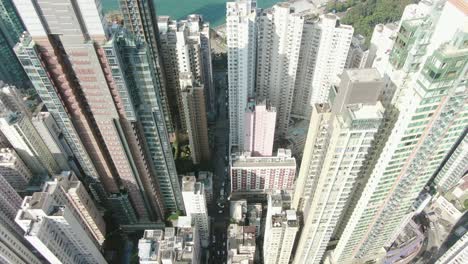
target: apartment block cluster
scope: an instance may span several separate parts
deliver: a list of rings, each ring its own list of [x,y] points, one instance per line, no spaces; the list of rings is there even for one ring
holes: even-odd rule
[[[418,195],[429,185],[435,187],[436,197],[428,196],[443,214],[452,216],[453,227],[465,210],[461,204],[466,195],[462,187],[455,187],[468,170],[466,141],[467,125],[467,42],[468,4],[463,0],[424,1],[406,6],[400,21],[376,26],[367,49],[363,35],[354,35],[353,27],[340,23],[338,16],[314,10],[296,10],[293,3],[279,3],[268,9],[259,9],[255,0],[239,0],[227,3],[226,34],[228,50],[231,197],[255,200],[260,193],[268,196],[267,222],[262,229],[264,263],[362,263],[390,259],[386,254],[394,254],[391,259],[403,259],[416,256],[393,249],[392,244],[417,213]],[[294,118],[310,122],[301,161],[296,173],[296,162],[290,151],[280,147]],[[269,206],[276,201],[274,193],[280,190],[293,194],[290,208],[281,214]],[[281,231],[266,231],[276,225],[292,231],[287,235]],[[292,236],[294,251],[282,244]],[[283,257],[280,245],[287,247],[288,257]],[[439,194],[449,191],[450,202]],[[302,227],[294,232],[294,223]],[[455,250],[459,258],[465,253]]]
[[[468,5],[466,0],[424,0],[406,7],[399,21],[377,25],[368,44],[363,36],[356,35],[352,26],[341,24],[339,16],[314,9],[299,8],[292,2],[278,3],[267,9],[258,9],[256,0],[237,0],[226,3],[229,142],[225,172],[228,176],[226,197],[217,195],[220,176],[207,171],[177,173],[174,148],[182,137],[188,141],[190,160],[196,165],[213,164],[208,127],[208,113],[216,113],[217,103],[212,67],[210,26],[201,15],[192,14],[181,20],[156,15],[154,1],[133,0],[119,1],[122,20],[108,21],[103,17],[100,0],[1,0],[0,5],[0,210],[0,263],[113,263],[118,261],[110,254],[104,254],[105,239],[116,232],[144,231],[138,243],[139,263],[201,263],[209,257],[221,263],[309,264],[313,263],[340,264],[410,262],[424,250],[424,236],[443,233],[445,238],[454,232],[455,240],[447,251],[432,255],[436,263],[463,263],[468,257],[468,231],[459,224],[468,208],[468,138]],[[293,150],[285,147],[285,139],[296,120],[309,124],[302,148]],[[431,225],[427,230],[420,227],[414,217],[425,214]],[[230,210],[229,220],[221,209],[217,215],[208,215],[216,206]],[[211,257],[211,246],[222,245],[225,249]],[[211,232],[224,223],[225,235]],[[109,221],[118,225],[118,230],[109,230]]]
[[[199,181],[181,182],[177,173],[171,144],[179,134],[187,138],[192,162],[196,164],[209,162],[211,154],[208,139],[208,112],[213,111],[215,97],[212,74],[209,24],[199,15],[189,15],[186,20],[174,21],[168,17],[156,18],[153,1],[120,1],[121,18],[109,22],[103,15],[100,1],[67,1],[5,0],[0,3],[0,124],[0,220],[0,259],[9,263],[107,263],[103,253],[103,245],[106,234],[106,221],[113,221],[124,233],[158,226],[169,216],[176,213],[190,217],[183,225],[165,232],[164,259],[200,259],[200,246],[210,240],[206,200],[212,202],[213,182],[212,172],[199,172]],[[104,221],[104,213],[111,219]]]

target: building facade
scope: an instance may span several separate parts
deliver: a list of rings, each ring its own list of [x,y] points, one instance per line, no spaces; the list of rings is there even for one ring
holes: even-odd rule
[[[73,188],[76,191],[74,184],[80,184],[80,182],[73,178],[72,174],[69,173],[60,175],[54,182],[47,182],[44,187],[43,192],[37,192],[32,195],[25,198],[17,215],[15,221],[25,232],[24,237],[46,260],[52,263],[107,263],[102,255],[100,251],[100,245],[103,241],[103,237],[104,230],[98,227],[104,227],[104,221],[97,211],[94,204],[90,199],[82,200],[73,195]],[[94,236],[100,233],[100,239]]]
[[[304,20],[303,16],[295,13],[290,3],[284,2],[274,5],[271,9],[267,9],[261,12],[257,19],[257,56],[256,79],[256,90],[257,98],[262,99],[268,99],[277,112],[276,132],[278,136],[284,136],[287,132],[293,101],[294,88],[300,51],[303,26]]]
[[[328,104],[316,104],[312,112],[308,136],[294,196],[293,208],[300,210],[304,216],[304,224],[295,256],[294,263],[321,263],[326,249],[332,235],[353,193],[354,188],[372,148],[372,143],[383,123],[384,109],[381,103],[377,101],[384,83],[376,69],[363,69],[361,70],[345,70],[338,90],[338,94],[332,107]]]
[[[182,178],[182,194],[184,201],[187,215],[191,217],[195,227],[198,229],[199,234],[201,243],[203,247],[208,247],[210,240],[210,229],[208,213],[206,200],[205,196],[204,185],[196,180],[195,176],[186,176]]]
[[[15,55],[13,48],[19,40],[25,28],[17,12],[12,0],[5,0],[0,3],[0,59],[4,62],[0,66],[0,80],[10,84],[13,84],[21,88],[30,88],[30,82],[24,70]]]
[[[202,88],[204,96],[205,107],[207,111],[213,111],[214,107],[214,90],[212,73],[211,54],[211,49],[209,33],[209,23],[203,21],[203,18],[199,15],[193,14],[188,16],[185,20],[176,21],[166,16],[158,16],[159,37],[161,45],[161,52],[167,79],[167,88],[169,98],[175,98],[169,101],[169,102],[176,126],[183,132],[187,130],[184,119],[185,119],[184,109],[181,92],[181,74],[192,74],[195,83]]]
[[[268,205],[263,246],[263,260],[265,264],[288,264],[291,258],[291,254],[299,227],[299,221],[297,217],[296,211],[289,208],[290,203],[283,203],[283,198],[280,193],[276,193],[268,196]]]
[[[312,107],[315,103],[322,103],[327,102],[330,88],[332,84],[337,84],[339,75],[344,69],[354,30],[351,26],[341,24],[339,19],[336,15],[328,14],[318,16],[311,14],[305,18],[302,39],[298,64],[298,68],[294,91],[293,108],[292,113],[297,116],[309,118]]]
[[[136,95],[144,97],[139,106],[147,111],[138,112],[140,120],[149,120],[138,131],[134,112],[131,111],[132,105],[128,99],[128,88],[124,85],[127,80],[121,80],[123,67],[118,59],[113,41],[106,36],[99,7],[94,3],[81,3],[80,7],[87,10],[86,16],[81,17],[72,9],[60,9],[64,16],[76,17],[74,22],[62,28],[54,17],[60,15],[47,16],[48,12],[61,3],[55,2],[38,4],[33,6],[23,1],[18,1],[17,6],[20,14],[23,18],[33,40],[25,37],[22,44],[17,47],[18,57],[25,62],[24,66],[29,67],[25,59],[35,61],[40,54],[42,64],[34,63],[35,71],[27,71],[35,74],[44,75],[39,66],[45,67],[49,75],[40,77],[35,86],[48,109],[59,110],[57,114],[63,123],[57,123],[69,133],[70,139],[76,145],[71,148],[77,148],[80,164],[86,168],[87,176],[96,196],[102,195],[102,185],[108,193],[115,194],[126,192],[140,221],[154,220],[164,214],[164,207],[154,195],[154,189],[160,186],[169,187],[163,191],[164,197],[168,196],[167,207],[176,210],[181,203],[176,202],[178,184],[165,122],[165,116],[158,93],[153,87],[157,85],[155,77],[146,72],[145,78],[135,78],[151,87],[149,93],[143,96],[144,88],[140,87]],[[158,140],[152,143],[158,144],[157,149],[150,145],[146,152],[141,141],[148,141],[151,136],[146,134],[146,130],[159,134]],[[157,174],[159,178],[158,184],[152,175],[151,168],[162,168],[164,173]],[[55,87],[44,92],[44,82],[51,82]],[[61,100],[53,100],[47,96],[54,92],[60,95]],[[46,37],[52,34],[59,34],[60,38],[52,40]],[[154,165],[159,160],[164,160],[164,166]],[[36,25],[41,25],[42,21],[48,23],[48,28]],[[153,70],[151,62],[144,70]],[[54,51],[58,48],[62,48],[62,54]],[[25,52],[31,47],[33,52]],[[154,58],[148,52],[149,59]],[[77,89],[84,92],[77,93]]]
[[[244,145],[244,114],[247,106],[248,98],[254,97],[255,93],[256,42],[257,35],[256,30],[257,9],[255,0],[237,0],[234,2],[226,2],[226,11],[228,68],[229,121],[229,132],[230,146],[236,146],[242,148]]]
[[[164,123],[165,128],[171,141],[175,139],[174,126],[167,96],[167,84],[165,70],[159,49],[159,34],[157,22],[156,10],[153,1],[135,0],[125,1],[127,0],[120,0],[119,3],[124,22],[125,28],[135,36],[138,41],[143,41],[147,47],[147,51],[150,57],[146,62],[154,75],[154,86],[159,103],[158,114]]]
[[[330,261],[337,263],[354,263],[377,259],[383,251],[383,246],[388,246],[405,219],[418,195],[462,133],[467,124],[466,113],[467,98],[466,87],[463,80],[467,70],[466,46],[460,44],[468,37],[466,29],[448,25],[462,25],[466,23],[468,11],[463,3],[457,0],[449,0],[443,6],[421,1],[418,5],[411,5],[406,8],[416,8],[419,12],[411,12],[412,16],[404,16],[400,23],[397,37],[389,59],[392,71],[386,71],[397,88],[391,106],[395,107],[394,115],[397,120],[374,166],[369,169],[368,180],[334,251],[331,254]]]
[[[276,115],[276,109],[266,102],[255,103],[252,99],[248,104],[245,114],[245,124],[244,151],[251,152],[253,156],[272,156],[275,131]]]
[[[277,155],[270,157],[252,157],[250,153],[246,152],[232,155],[230,167],[231,187],[231,192],[238,192],[253,193],[258,192],[263,193],[275,190],[292,190],[294,187],[294,183],[296,168],[296,163],[295,158],[291,156],[291,151],[287,149],[278,149]]]
[[[445,160],[441,165],[435,175],[434,182],[441,193],[446,192],[457,184],[460,179],[465,176],[468,171],[468,143],[467,128],[462,135],[454,148],[448,154]]]
[[[198,85],[191,74],[182,73],[180,76],[180,85],[181,101],[184,114],[185,127],[188,135],[192,161],[195,164],[210,162],[210,149],[208,137],[208,133],[207,116],[205,100],[205,89]]]
[[[20,157],[31,171],[33,173],[37,175],[53,175],[60,172],[60,168],[54,157],[46,144],[31,122],[30,118],[26,113],[18,112],[12,112],[8,111],[3,113],[0,119],[0,129]]]
[[[441,256],[435,263],[438,264],[460,264],[467,260],[468,258],[468,232],[466,232],[460,239]]]
[[[29,183],[33,178],[34,175],[18,155],[14,149],[8,148],[2,148],[0,151],[0,173],[5,180],[17,191],[22,191],[26,189]]]

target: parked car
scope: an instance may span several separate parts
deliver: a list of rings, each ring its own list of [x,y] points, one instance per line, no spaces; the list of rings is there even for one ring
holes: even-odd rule
[[[223,213],[223,210],[219,210],[218,213],[221,214]]]

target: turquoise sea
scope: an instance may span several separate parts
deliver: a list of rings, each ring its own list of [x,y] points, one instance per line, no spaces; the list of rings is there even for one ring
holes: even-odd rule
[[[156,3],[157,15],[168,15],[175,19],[183,19],[189,14],[195,13],[203,15],[204,19],[210,23],[212,28],[218,26],[225,22],[225,4],[228,0],[152,0]],[[101,0],[105,12],[111,11],[120,9],[119,8],[118,0]],[[280,0],[257,0],[258,7],[263,8],[270,7],[277,2],[283,2]]]

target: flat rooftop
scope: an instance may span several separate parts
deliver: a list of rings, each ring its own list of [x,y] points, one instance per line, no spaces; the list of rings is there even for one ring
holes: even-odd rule
[[[382,78],[378,70],[374,68],[369,68],[367,69],[346,69],[345,71],[348,75],[351,81],[356,82],[367,82],[382,81]]]

